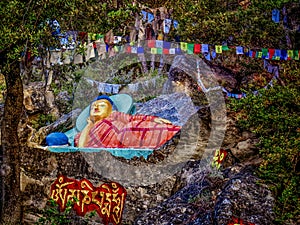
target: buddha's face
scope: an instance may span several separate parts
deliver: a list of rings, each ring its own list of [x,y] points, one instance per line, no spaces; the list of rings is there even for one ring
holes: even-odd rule
[[[90,112],[90,116],[93,121],[95,121],[108,117],[112,111],[112,106],[110,102],[104,99],[100,99],[102,100],[98,100],[92,103]]]

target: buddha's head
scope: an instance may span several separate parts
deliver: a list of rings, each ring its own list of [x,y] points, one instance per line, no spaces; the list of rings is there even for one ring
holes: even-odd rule
[[[106,95],[102,95],[102,96],[97,97],[95,101],[93,102],[92,102],[90,110],[90,118],[93,122],[98,121],[107,117],[111,114],[113,107],[113,103],[111,99],[107,96]]]

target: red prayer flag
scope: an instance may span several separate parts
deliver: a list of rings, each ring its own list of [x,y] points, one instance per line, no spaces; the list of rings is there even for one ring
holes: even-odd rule
[[[194,47],[194,53],[196,54],[200,54],[201,52],[201,44],[195,44]]]
[[[269,59],[272,59],[275,53],[275,49],[269,49]]]
[[[163,54],[169,54],[169,49],[165,49],[164,47],[163,52]]]
[[[154,40],[149,40],[148,43],[148,47],[151,48],[155,48],[156,46],[156,41]]]

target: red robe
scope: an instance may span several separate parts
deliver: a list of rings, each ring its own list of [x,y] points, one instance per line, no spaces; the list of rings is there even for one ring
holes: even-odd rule
[[[159,124],[154,122],[155,116],[137,115],[131,115],[120,112],[114,112],[108,117],[100,121],[96,122],[94,126],[91,129],[88,134],[89,140],[84,147],[99,148],[149,148],[153,149],[157,148],[161,146],[173,137],[181,128],[180,126],[176,126],[171,124]],[[75,139],[75,145],[77,145],[79,140],[80,132]]]

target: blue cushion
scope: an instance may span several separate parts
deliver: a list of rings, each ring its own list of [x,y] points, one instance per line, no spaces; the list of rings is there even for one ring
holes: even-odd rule
[[[46,136],[46,142],[47,146],[51,146],[64,145],[68,144],[68,138],[64,133],[58,132],[53,132]]]

